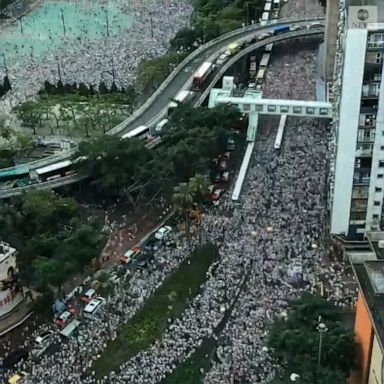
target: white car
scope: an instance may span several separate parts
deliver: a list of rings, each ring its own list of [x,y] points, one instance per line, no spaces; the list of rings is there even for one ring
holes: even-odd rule
[[[47,339],[51,338],[54,334],[54,332],[50,330],[47,331],[42,333],[38,336],[36,337],[35,342],[38,344],[43,344]]]
[[[225,63],[225,62],[228,58],[228,55],[225,53],[224,53],[220,55],[216,62],[217,65],[221,65]]]
[[[166,238],[172,231],[172,228],[169,226],[163,226],[165,227],[161,227],[155,234],[155,238],[158,240],[162,240]]]
[[[88,303],[84,309],[84,316],[90,318],[104,305],[106,301],[104,298],[100,297],[96,297],[95,299],[91,300],[92,301]]]

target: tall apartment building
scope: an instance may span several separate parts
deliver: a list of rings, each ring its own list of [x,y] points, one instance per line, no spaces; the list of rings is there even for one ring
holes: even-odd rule
[[[339,34],[335,64],[335,82],[332,87],[335,106],[334,128],[335,138],[335,153],[333,175],[331,183],[331,233],[355,237],[368,231],[377,230],[384,227],[384,90],[384,78],[384,0],[351,0],[345,2],[341,1],[340,10]]]

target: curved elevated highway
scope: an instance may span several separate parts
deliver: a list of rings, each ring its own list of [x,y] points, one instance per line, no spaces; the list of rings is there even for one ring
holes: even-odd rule
[[[123,122],[107,133],[120,136],[141,125],[149,125],[153,122],[159,120],[164,114],[169,101],[182,89],[186,88],[192,80],[193,74],[204,61],[213,60],[218,57],[224,48],[231,43],[249,39],[261,32],[268,30],[273,26],[298,26],[307,25],[313,22],[323,22],[325,18],[312,18],[308,19],[282,19],[264,26],[256,25],[245,27],[221,36],[205,44],[191,54],[179,64],[158,89],[142,106]],[[248,45],[217,70],[214,77],[205,90],[198,98],[195,103],[196,106],[201,105],[211,90],[227,69],[246,54],[271,43],[293,38],[324,33],[323,28],[316,28],[285,32],[262,40],[256,43]],[[24,191],[36,189],[49,189],[73,183],[79,180],[79,176],[74,175],[59,179],[18,188],[0,190],[0,199],[18,195]],[[23,165],[31,170],[39,168],[71,157],[76,149],[68,151]],[[17,169],[13,167],[6,170]]]

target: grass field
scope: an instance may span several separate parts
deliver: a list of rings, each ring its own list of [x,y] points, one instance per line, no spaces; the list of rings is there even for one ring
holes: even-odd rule
[[[210,338],[211,339],[205,339],[199,348],[186,360],[183,363],[179,364],[174,372],[161,381],[161,384],[199,384],[203,383],[204,378],[211,365],[212,356],[215,351],[217,343],[214,339]]]
[[[119,365],[126,361],[147,347],[156,340],[160,338],[168,326],[168,319],[178,318],[185,309],[192,298],[196,296],[200,286],[206,280],[206,273],[210,265],[218,256],[217,248],[213,245],[205,245],[192,253],[190,257],[186,260],[167,278],[159,289],[149,298],[141,309],[120,330],[118,337],[110,343],[100,358],[94,363],[93,367],[98,377],[108,374],[110,371],[118,369]]]

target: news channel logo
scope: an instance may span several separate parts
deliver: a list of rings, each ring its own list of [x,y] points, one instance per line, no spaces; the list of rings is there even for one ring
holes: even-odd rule
[[[378,13],[377,6],[349,6],[348,10],[349,12],[348,21],[348,28],[357,29],[366,29],[369,24],[378,23]]]

